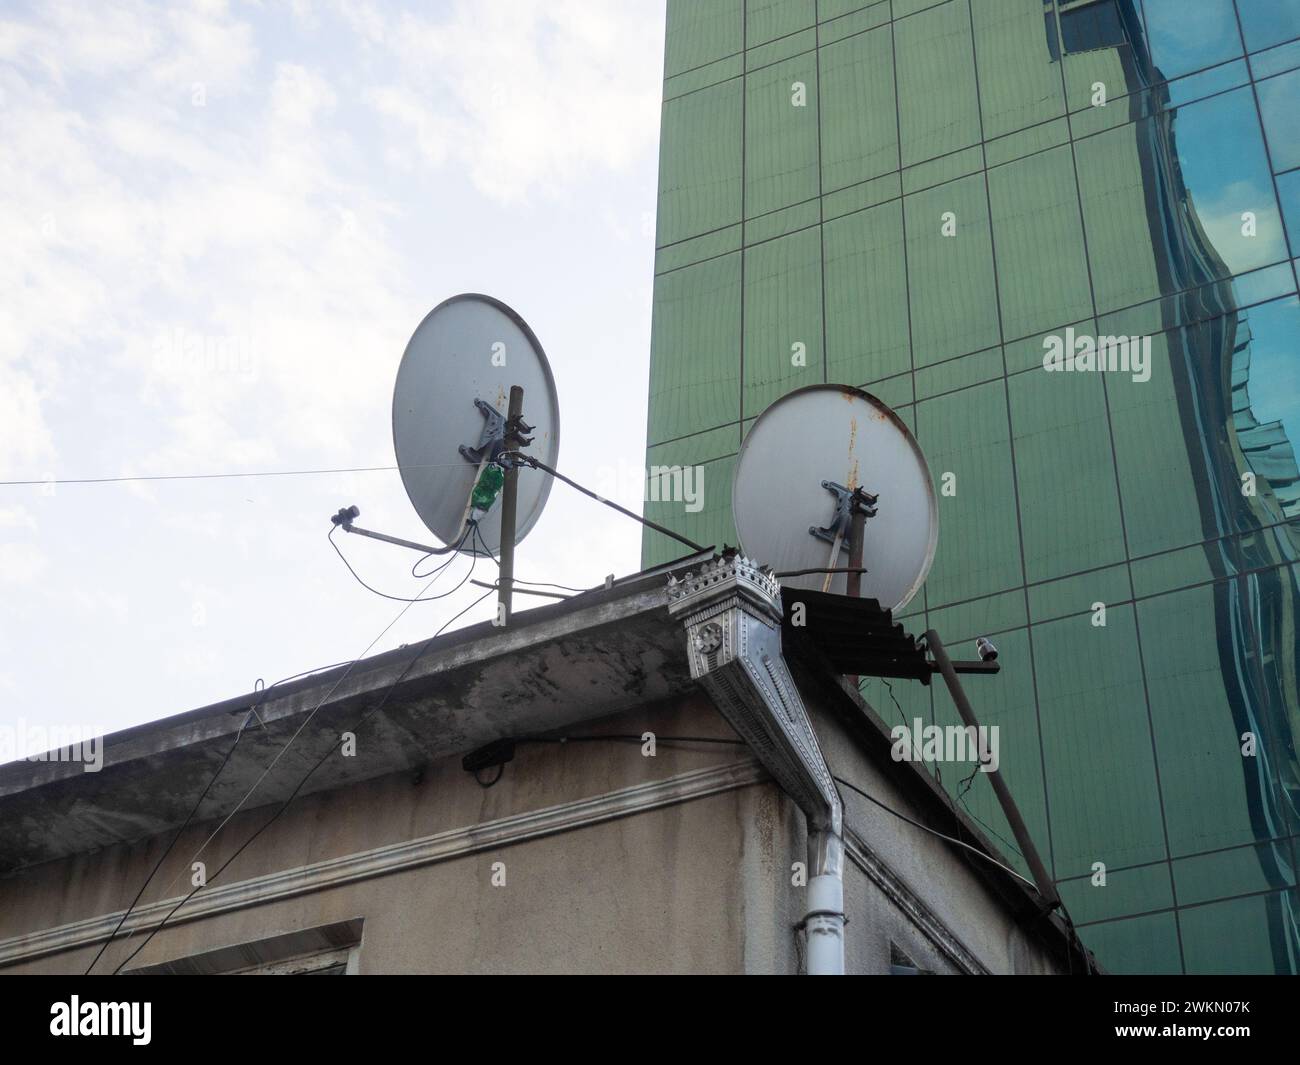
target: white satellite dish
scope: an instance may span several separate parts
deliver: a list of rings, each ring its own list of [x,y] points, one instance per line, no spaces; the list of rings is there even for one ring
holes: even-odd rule
[[[804,387],[777,400],[761,414],[741,444],[732,486],[732,511],[743,553],[779,572],[847,567],[847,548],[841,553],[834,541],[838,505],[847,493],[859,488],[877,498],[873,515],[865,519],[860,595],[878,600],[883,609],[899,610],[913,598],[927,575],[934,556],[938,531],[936,498],[927,464],[916,440],[901,419],[881,401],[862,390],[847,386],[827,384]],[[815,573],[782,579],[783,584],[797,588],[822,589],[825,575]],[[830,591],[845,594],[847,574],[833,574]]]
[[[393,432],[395,452],[403,483],[413,506],[428,529],[445,544],[456,544],[462,538],[470,495],[506,420],[510,388],[517,385],[524,389],[523,419],[532,426],[530,454],[553,467],[559,447],[559,409],[553,377],[541,344],[524,320],[506,304],[486,295],[467,293],[444,300],[423,319],[408,343],[397,374],[393,402]],[[539,518],[551,489],[551,477],[519,478],[515,542],[522,540]],[[501,506],[498,502],[479,519],[479,531],[489,550],[495,553],[501,549]],[[462,551],[471,552],[473,544],[466,541]]]

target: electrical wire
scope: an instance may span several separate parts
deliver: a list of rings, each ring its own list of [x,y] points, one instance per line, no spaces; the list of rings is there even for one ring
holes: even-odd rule
[[[267,694],[277,686],[312,675],[348,665],[347,661],[317,667],[280,679],[266,687],[260,677],[255,683],[254,692],[259,698],[249,708],[232,745],[211,777],[183,823],[172,838],[111,933],[83,975],[88,975],[114,940],[177,841],[194,818],[216,780],[229,762],[244,733],[247,729],[251,718],[255,718],[266,729],[265,723],[258,712],[258,708],[266,702]]]
[[[332,525],[327,536],[329,543],[357,582],[364,588],[374,594],[388,600],[410,604],[417,602],[431,602],[450,596],[466,583],[474,568],[474,561],[459,583],[449,591],[431,596],[425,596],[423,591],[414,598],[391,595],[374,588],[363,580],[349,562],[333,538],[338,526]],[[470,521],[455,548],[446,560],[429,573],[416,575],[420,578],[432,577],[425,590],[432,585],[446,568],[458,557],[456,553],[463,546],[471,531],[477,529],[476,523]],[[423,561],[431,556],[425,555],[418,561]],[[477,553],[472,552],[477,561]]]
[[[1030,887],[1041,897],[1038,887],[1033,881],[1026,878],[1014,869],[992,857],[984,851],[972,846],[957,838],[945,834],[909,817],[882,802],[851,782],[839,776],[833,775],[833,779],[892,815],[941,839],[965,849],[1007,872]]]
[[[527,585],[533,587],[545,587],[554,588],[579,594],[592,590],[588,588],[581,588],[550,582],[542,582],[525,580],[514,576],[513,583]],[[499,561],[487,545],[481,534],[481,530],[476,527],[475,532],[478,542],[489,559],[499,567]]]
[[[399,471],[401,469],[425,469],[463,467],[462,463],[409,464],[402,467],[394,466],[380,466],[325,469],[299,469],[293,470],[157,475],[129,475],[109,477],[24,479],[0,481],[0,487],[52,485],[99,484],[118,483],[275,477]]]
[[[112,932],[102,945],[83,975],[89,975],[112,942],[139,901],[147,887],[195,816],[216,780],[229,762],[244,733],[249,719],[256,713],[251,708],[248,715],[238,731],[234,741],[229,748],[181,825],[171,839],[117,923]]]
[[[244,805],[252,794],[262,782],[324,704],[333,694],[350,673],[353,667],[362,660],[387,632],[402,618],[413,603],[424,600],[418,598],[408,601],[402,609],[367,646],[359,656],[346,664],[346,669],[307,716],[261,774],[236,805],[192,855],[190,861],[181,867],[163,892],[164,896],[173,888],[186,868],[190,868],[192,864],[198,857]],[[437,578],[437,574],[424,588],[421,594],[431,586]],[[461,544],[471,531],[467,528],[460,542]],[[470,570],[466,575],[466,580],[473,571],[475,565],[471,564]],[[313,670],[296,676],[304,676],[317,671]],[[135,931],[127,936],[127,941],[134,937]],[[481,602],[485,596],[477,600],[471,606]],[[444,625],[434,636],[443,631]],[[277,681],[273,686],[285,681]],[[291,677],[284,680],[298,679]],[[459,614],[450,620],[454,621]]]
[[[1046,902],[1037,884],[1026,878],[1011,867],[997,860],[987,853],[956,838],[940,832],[888,806],[845,778],[832,774],[833,779],[890,814],[941,839],[965,849],[1010,874],[1034,890],[1035,894]],[[1079,937],[1073,921],[1064,903],[1058,896],[1055,901],[1061,912],[1062,918],[1067,927],[1067,937],[1069,942],[1078,948],[1084,958],[1087,972],[1092,974],[1092,963],[1087,949]],[[1069,958],[1069,965],[1073,966],[1073,959]]]
[[[164,928],[173,915],[201,889],[211,883],[253,842],[284,813],[311,777],[333,755],[343,741],[341,735],[339,740],[317,761],[299,781],[282,805],[234,851],[202,885],[198,885],[175,905],[139,946],[118,965],[114,971],[115,976],[147,946],[154,936]],[[449,626],[493,593],[488,592],[471,603],[449,619],[431,636],[427,638],[399,675],[385,690],[384,694],[376,705],[364,713],[348,731],[354,733],[359,729],[384,706],[393,692],[428,649],[436,638]],[[323,703],[323,699],[298,729],[289,742],[293,742]],[[384,633],[405,613],[405,609],[385,628]],[[327,695],[326,700],[337,687],[337,682]],[[369,645],[374,646],[383,633]],[[229,821],[228,816],[217,831]],[[281,754],[289,748],[287,743]]]

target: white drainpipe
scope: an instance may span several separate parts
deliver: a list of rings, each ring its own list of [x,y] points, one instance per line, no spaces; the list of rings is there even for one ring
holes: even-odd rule
[[[706,563],[680,580],[670,576],[668,589],[670,614],[681,617],[686,630],[691,673],[772,776],[804,812],[808,823],[807,909],[802,925],[806,940],[806,972],[810,975],[841,975],[844,971],[844,936],[842,808],[837,791],[781,651],[781,588],[768,569],[736,554]]]
[[[808,846],[810,875],[807,890],[807,910],[803,922],[806,944],[806,971],[808,975],[844,975],[844,958],[843,841],[839,832],[814,830],[810,821]]]

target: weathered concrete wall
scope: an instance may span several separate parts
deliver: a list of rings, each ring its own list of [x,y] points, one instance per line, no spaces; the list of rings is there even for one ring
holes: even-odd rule
[[[804,891],[791,885],[791,863],[805,859],[803,817],[739,748],[708,743],[676,747],[661,739],[656,758],[645,758],[634,743],[608,742],[521,746],[497,785],[485,790],[450,757],[429,764],[419,780],[406,773],[300,799],[188,905],[195,911],[230,885],[253,885],[230,908],[166,927],[131,964],[149,965],[306,928],[363,917],[359,972],[422,972],[715,972],[794,973],[800,963],[794,927],[803,914]],[[848,824],[920,904],[926,919],[850,861],[846,873],[848,971],[888,972],[891,941],[923,967],[946,973],[971,967],[963,950],[994,972],[1047,971],[1045,954],[949,846],[847,793]],[[167,843],[160,838],[40,865],[0,881],[0,941],[123,910]],[[673,705],[640,710],[574,729],[573,734],[731,735],[714,708],[698,695]],[[913,804],[873,765],[837,720],[809,701],[831,768],[902,811]],[[405,868],[343,883],[330,881],[334,862],[368,851],[380,865],[401,858],[403,845],[443,834],[451,840],[440,855]],[[215,826],[210,823],[188,829],[160,871],[143,901],[177,897],[189,889],[189,858]],[[83,972],[100,945],[95,941],[39,957],[11,960],[4,972]],[[203,854],[210,875],[273,811],[266,807],[239,814]],[[258,879],[305,868],[323,885],[293,896],[262,901],[283,882]],[[143,940],[143,933],[112,946],[95,969],[107,973]],[[663,785],[629,799],[615,819],[601,805],[639,785]],[[531,836],[525,814],[548,810],[547,834]],[[504,862],[506,885],[492,886],[492,866]],[[506,824],[506,843],[490,832]]]

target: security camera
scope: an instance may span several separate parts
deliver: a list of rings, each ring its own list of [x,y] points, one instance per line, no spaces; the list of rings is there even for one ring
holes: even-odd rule
[[[977,652],[981,660],[985,662],[995,661],[998,656],[998,650],[991,641],[986,637],[978,637],[976,642]]]

